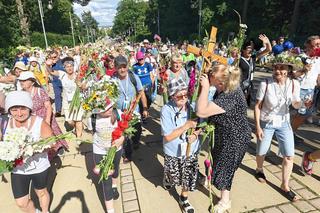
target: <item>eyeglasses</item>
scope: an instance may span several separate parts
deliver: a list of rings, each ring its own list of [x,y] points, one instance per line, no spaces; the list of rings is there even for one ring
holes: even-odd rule
[[[186,94],[180,94],[182,95],[177,95],[175,98],[178,100],[182,100],[184,98],[188,98],[188,95]]]

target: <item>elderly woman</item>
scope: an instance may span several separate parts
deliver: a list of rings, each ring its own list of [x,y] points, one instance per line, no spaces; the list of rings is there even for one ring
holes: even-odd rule
[[[197,104],[197,115],[200,117],[205,118],[209,117],[209,122],[215,124],[215,141],[213,149],[211,151],[213,158],[213,167],[212,183],[217,189],[221,191],[221,198],[217,205],[214,208],[215,212],[224,212],[231,208],[230,193],[231,188],[234,175],[241,163],[251,139],[251,130],[246,116],[247,114],[247,107],[244,95],[239,85],[240,79],[240,69],[224,65],[214,65],[209,70],[209,81],[207,75],[204,75],[200,78],[202,89]],[[216,92],[212,103],[208,101],[208,96],[210,84],[216,87]]]
[[[298,82],[288,78],[288,73],[293,70],[293,65],[287,62],[285,58],[279,57],[278,61],[276,57],[277,62],[273,63],[273,73],[272,78],[269,78],[261,82],[257,93],[255,109],[255,118],[257,142],[257,146],[256,163],[257,161],[256,177],[259,181],[264,183],[267,181],[263,171],[263,164],[266,154],[270,147],[273,135],[275,134],[279,145],[279,151],[283,157],[282,166],[282,181],[281,188],[283,191],[285,196],[291,201],[296,201],[297,199],[296,195],[290,190],[289,181],[293,166],[294,148],[294,140],[292,128],[290,124],[290,119],[289,106],[291,105],[295,108],[299,108],[301,104],[301,100],[299,94],[300,90],[300,86]]]
[[[51,104],[50,98],[44,89],[40,87],[36,78],[32,72],[28,71],[22,73],[21,74],[18,78],[19,81],[23,90],[30,93],[32,98],[33,104],[32,113],[40,117],[51,126],[54,135],[58,135],[63,133],[62,132],[57,122],[55,117],[53,115],[53,110]],[[53,153],[49,152],[50,156],[48,157],[52,158],[54,154],[54,152],[59,150],[59,149],[64,147],[68,149],[68,143],[64,140],[59,140],[53,148]]]
[[[186,134],[187,130],[191,128],[195,128],[197,124],[195,120],[190,120],[190,105],[188,104],[187,85],[182,79],[172,79],[168,85],[168,90],[171,100],[165,105],[163,107],[161,111],[161,125],[163,138],[164,160],[164,177],[163,181],[164,187],[167,190],[176,185],[182,186],[182,190],[179,199],[179,203],[183,211],[187,213],[193,213],[194,209],[188,201],[188,191],[193,191],[195,188],[198,170],[198,160],[197,156],[199,149],[199,142],[198,138],[199,130],[195,131],[192,135],[188,136]],[[186,158],[186,151],[187,143],[191,143],[191,147],[190,156]]]
[[[36,154],[29,158],[27,160],[23,165],[16,166],[11,173],[12,189],[17,206],[24,212],[38,212],[40,211],[35,209],[33,202],[30,198],[30,182],[32,181],[37,197],[38,196],[40,205],[43,213],[45,213],[49,211],[50,196],[47,190],[47,179],[50,163],[46,152]],[[31,114],[33,106],[32,99],[29,92],[21,91],[15,91],[8,94],[5,101],[5,109],[9,112],[10,116],[5,132],[4,136],[15,129],[24,127],[30,131],[32,138],[36,141],[42,138],[46,138],[52,136],[52,131],[49,125],[40,117]]]
[[[13,84],[16,86],[17,90],[21,90],[21,88],[20,84],[17,83],[17,77],[19,77],[22,71],[27,71],[27,67],[26,66],[22,61],[17,61],[19,62],[16,62],[13,68],[10,73],[6,76],[0,76],[0,83]]]
[[[75,126],[75,133],[77,137],[81,137],[82,135],[83,129],[82,120],[83,114],[83,110],[81,106],[79,110],[77,113],[73,113],[69,111],[70,105],[77,87],[77,85],[81,84],[78,82],[76,73],[74,71],[74,61],[71,57],[67,57],[63,59],[63,65],[66,71],[66,72],[54,70],[50,69],[48,70],[51,75],[58,76],[61,81],[62,85],[63,91],[62,95],[63,101],[62,105],[63,107],[65,118],[65,126],[67,131],[68,131],[72,130]],[[50,59],[46,61],[47,65],[53,64],[52,63]]]
[[[188,86],[189,82],[189,77],[187,72],[184,68],[183,63],[183,59],[181,55],[179,54],[173,54],[173,55],[171,58],[171,66],[167,71],[167,75],[168,73],[169,79],[167,80],[176,79],[181,78]]]

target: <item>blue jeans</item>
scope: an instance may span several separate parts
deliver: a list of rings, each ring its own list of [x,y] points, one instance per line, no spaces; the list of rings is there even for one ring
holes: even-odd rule
[[[54,76],[52,81],[53,91],[54,89],[54,94],[55,98],[54,99],[56,112],[60,112],[61,114],[62,104],[62,85],[60,80],[55,76]]]
[[[260,156],[264,155],[268,152],[270,148],[273,135],[275,134],[279,145],[279,150],[282,156],[294,156],[294,138],[292,129],[291,125],[289,121],[283,121],[281,127],[274,127],[272,123],[272,121],[267,123],[268,122],[260,121],[261,123],[261,127],[263,130],[264,138],[263,136],[262,141],[258,140],[257,143],[257,147],[256,152],[258,156]]]

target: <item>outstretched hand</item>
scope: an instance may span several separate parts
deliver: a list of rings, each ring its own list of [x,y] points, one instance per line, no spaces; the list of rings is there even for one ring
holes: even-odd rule
[[[265,43],[270,43],[269,38],[264,34],[260,34],[258,38],[264,43],[267,44]]]

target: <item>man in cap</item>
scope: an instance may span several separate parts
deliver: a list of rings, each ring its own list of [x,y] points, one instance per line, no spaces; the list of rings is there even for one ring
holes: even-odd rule
[[[116,103],[116,108],[123,111],[129,108],[131,103],[135,98],[138,93],[142,93],[141,100],[143,108],[142,113],[142,117],[148,117],[147,101],[141,81],[137,75],[128,70],[128,63],[127,59],[123,56],[119,55],[114,60],[116,71],[114,78],[119,79],[120,94],[118,99]],[[131,139],[126,141],[126,143],[124,146],[125,153],[124,154],[124,162],[128,162],[132,160],[132,144],[134,149],[138,148],[142,130],[140,121],[134,127],[137,131]],[[135,113],[139,114],[139,106],[136,106]]]

